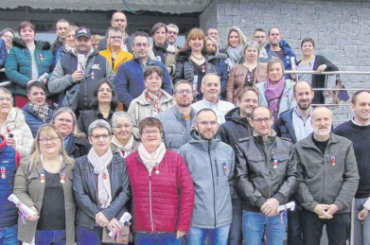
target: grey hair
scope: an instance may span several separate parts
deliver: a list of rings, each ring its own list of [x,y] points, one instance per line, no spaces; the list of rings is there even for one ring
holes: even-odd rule
[[[89,136],[92,135],[93,130],[97,128],[106,128],[111,136],[112,134],[112,128],[110,124],[106,121],[102,119],[97,119],[99,120],[96,120],[90,124],[88,130],[88,134]]]
[[[216,77],[219,83],[221,84],[221,80],[219,76],[215,73],[207,73],[203,78],[201,82],[201,86],[203,86],[205,81],[208,77],[212,76]]]
[[[177,29],[177,32],[179,32],[179,29],[177,25],[171,23],[167,25],[167,28],[173,28]]]
[[[112,127],[115,127],[116,123],[114,122],[119,118],[125,118],[129,119],[129,120],[132,126],[133,124],[134,126],[134,122],[131,116],[131,115],[126,112],[122,111],[116,111],[112,116],[111,123]]]
[[[252,40],[253,41],[248,41],[245,46],[243,52],[243,56],[245,56],[245,53],[248,48],[252,48],[257,49],[258,53],[258,57],[260,53],[260,48],[258,43],[257,42]]]

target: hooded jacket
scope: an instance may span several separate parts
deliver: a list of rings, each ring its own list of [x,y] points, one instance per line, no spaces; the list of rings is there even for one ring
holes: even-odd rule
[[[40,126],[46,123],[50,123],[51,120],[55,112],[55,111],[53,108],[49,107],[48,117],[46,118],[45,122],[36,115],[34,111],[31,110],[28,104],[26,104],[23,108],[23,113],[25,117],[25,120],[31,130],[33,137],[35,138],[37,134],[37,132]]]
[[[279,137],[282,137],[290,139],[294,143],[298,142],[297,141],[293,124],[293,118],[294,108],[291,109],[282,113],[281,114],[275,123],[273,127]]]
[[[218,139],[205,140],[200,137],[194,129],[191,133],[192,140],[179,149],[179,153],[185,160],[194,183],[195,195],[195,203],[191,227],[195,228],[214,229],[230,224],[232,220],[232,209],[230,188],[228,188],[233,177],[235,158],[234,152],[232,148]]]
[[[280,42],[280,46],[283,51],[283,57],[282,61],[284,65],[285,70],[292,70],[292,66],[291,59],[293,56],[296,63],[297,59],[295,54],[292,50],[289,44],[285,40],[281,40]],[[265,48],[267,52],[274,52],[270,50],[270,44],[267,44]],[[284,77],[288,78],[291,76],[287,75]]]

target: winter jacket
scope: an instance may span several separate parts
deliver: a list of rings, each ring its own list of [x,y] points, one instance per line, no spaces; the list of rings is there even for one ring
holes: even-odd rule
[[[149,59],[147,63],[143,65],[141,60],[135,57],[133,60],[126,62],[119,67],[116,76],[115,81],[115,85],[118,98],[124,105],[127,108],[129,108],[131,101],[140,96],[145,89],[144,78],[144,73],[145,67],[150,66],[159,66],[162,70],[164,78],[163,79],[161,88],[167,92],[168,94],[172,94],[172,90],[170,77],[168,72],[165,66],[160,62]]]
[[[159,57],[164,65],[171,68],[170,75],[172,75],[175,73],[176,65],[176,56],[179,51],[179,50],[175,45],[175,49],[173,51],[169,51],[168,48],[168,43],[166,43],[162,46],[164,47],[158,46],[154,43],[153,44],[153,49],[152,47],[153,57]]]
[[[297,141],[293,124],[293,115],[295,107],[291,109],[282,113],[281,114],[273,126],[274,129],[279,137],[287,138],[291,140],[293,140],[292,141],[294,145]]]
[[[97,176],[94,172],[94,168],[88,160],[87,155],[76,159],[74,175],[73,176],[73,188],[75,200],[78,207],[76,222],[77,225],[93,231],[96,224],[95,219],[95,215],[101,211],[108,220],[115,218],[119,220],[125,210],[125,206],[130,198],[130,192],[128,175],[125,161],[119,154],[115,153],[111,162],[107,167],[111,185],[111,194],[112,200],[109,207],[102,209],[97,198]]]
[[[220,139],[204,140],[193,130],[191,134],[192,138],[191,141],[183,146],[179,150],[179,154],[183,157],[186,162],[194,183],[195,195],[195,203],[191,227],[194,228],[215,229],[230,224],[232,220],[232,209],[230,189],[229,186],[233,176],[235,157],[233,149],[228,145],[218,140]]]
[[[53,108],[49,107],[49,111],[47,119],[44,121],[37,116],[34,111],[31,110],[28,104],[26,104],[23,108],[23,112],[25,119],[26,122],[31,130],[33,138],[36,138],[37,132],[40,126],[41,126],[46,123],[50,123],[55,111]]]
[[[147,117],[154,116],[156,116],[153,109],[153,105],[146,99],[146,94],[147,90],[145,89],[141,95],[132,101],[128,110],[128,114],[130,114],[133,120],[135,125],[138,125],[141,120]],[[162,90],[162,98],[160,104],[162,111],[164,111],[171,108],[175,103],[171,95],[166,92],[167,91]]]
[[[0,135],[0,168],[5,169],[5,173],[1,172],[4,178],[0,178],[0,229],[13,226],[17,224],[18,216],[18,210],[13,203],[6,199],[13,193],[14,181],[15,174],[20,161],[20,155],[12,146],[8,146],[6,139],[3,135]]]
[[[0,69],[4,68],[5,63],[7,55],[7,52],[5,43],[1,38],[0,43]]]
[[[243,202],[243,209],[252,212],[259,212],[262,205],[270,198],[276,198],[280,204],[284,204],[288,202],[289,198],[294,194],[298,186],[297,162],[293,154],[291,141],[287,139],[276,137],[274,130],[272,135],[268,137],[268,141],[264,142],[261,136],[252,136],[240,139],[237,144],[236,178],[236,189]]]
[[[118,67],[125,62],[132,60],[134,56],[131,53],[123,51],[121,48],[118,53],[114,62],[114,66],[112,66],[112,56],[111,49],[109,48],[106,49],[98,52],[100,55],[106,58],[109,64],[112,68],[115,74],[116,72],[117,74]]]
[[[29,50],[26,45],[21,39],[15,38],[13,41],[13,47],[9,51],[6,61],[5,66],[5,71],[8,79],[13,83],[7,87],[13,94],[18,95],[27,96],[26,86],[28,81],[31,80],[32,74],[32,68],[31,66],[32,62],[32,58]],[[47,42],[35,41],[35,45],[34,58],[35,58],[38,71],[38,78],[45,73],[51,74],[52,70],[51,70],[53,59],[53,55],[50,49],[50,44]]]
[[[295,83],[290,81],[291,80],[285,80],[285,86],[282,93],[279,104],[279,108],[278,111],[277,116],[280,116],[281,113],[296,107],[297,103],[296,102],[293,98],[293,88]],[[264,106],[268,107],[268,102],[265,95],[265,82],[261,83],[256,84],[256,87],[259,93],[259,106]]]
[[[343,137],[331,133],[327,147],[324,154],[315,146],[312,134],[295,144],[294,149],[295,157],[298,162],[298,170],[300,183],[296,195],[296,197],[300,204],[307,210],[313,212],[317,204],[336,204],[339,209],[337,213],[349,213],[351,208],[351,203],[357,190],[359,179],[356,160],[353,148],[351,141]],[[334,166],[332,161],[335,161]]]
[[[339,70],[337,66],[336,66],[330,61],[324,57],[320,55],[315,55],[315,61],[313,66],[313,70],[316,71],[319,66],[324,64],[328,65],[325,71],[337,71]],[[312,88],[325,88],[326,86],[325,82],[326,76],[327,75],[312,75],[312,82],[311,84]],[[325,102],[323,91],[315,91],[314,97],[312,103],[315,104],[324,104]],[[296,64],[298,65],[301,61],[300,61]]]
[[[80,114],[78,118],[78,127],[81,131],[87,135],[88,135],[88,129],[91,123],[98,119],[102,119],[106,121],[107,121],[110,125],[112,116],[113,116],[114,110],[111,110],[107,118],[104,118],[104,117],[101,113],[98,108],[94,108],[90,110],[85,110],[80,112]]]
[[[178,152],[179,148],[190,141],[191,137],[190,138],[190,133],[193,125],[193,121],[195,117],[196,112],[192,107],[190,113],[190,118],[187,120],[185,120],[184,115],[179,110],[177,106],[173,106],[173,107],[157,115],[157,118],[161,120],[163,127],[163,135],[165,144],[167,149]]]
[[[90,142],[85,138],[78,138],[74,137],[72,146],[70,150],[67,150],[67,154],[71,157],[74,158],[78,158],[84,156],[88,153],[91,148]]]
[[[22,158],[30,155],[32,146],[34,141],[31,131],[25,120],[25,116],[20,109],[14,107],[10,111],[5,122],[0,130],[0,134],[6,136],[8,139],[9,134],[13,134],[14,139],[16,143],[16,150],[18,150]]]
[[[291,58],[294,57],[294,60],[297,61],[296,55],[295,54],[292,50],[290,46],[285,40],[281,40],[280,43],[280,47],[283,51],[283,57],[282,61],[286,70],[292,70],[292,67]],[[270,50],[270,44],[267,44],[265,48],[267,52],[274,52]],[[288,75],[285,75],[286,80],[287,79],[291,76]]]
[[[91,104],[94,97],[94,92],[100,84],[101,80],[105,78],[105,79],[113,84],[115,75],[107,60],[96,52],[92,51],[87,59],[84,77],[80,82],[78,106],[77,112],[78,111],[91,109]],[[63,56],[56,66],[48,84],[49,90],[52,93],[60,93],[65,94],[66,90],[70,89],[74,85],[78,83],[73,82],[72,75],[77,69],[77,56],[74,50],[73,50],[63,55]]]
[[[150,174],[141,159],[137,151],[129,155],[126,159],[133,200],[133,210],[134,218],[133,223],[135,232],[162,233],[173,233],[176,231],[181,231],[187,233],[189,229],[194,206],[194,189],[191,176],[182,157],[177,153],[167,150],[162,160],[159,165],[159,173],[155,174],[154,168]]]
[[[38,161],[35,166],[31,166],[29,157],[21,160],[21,164],[16,173],[14,184],[14,193],[20,200],[23,204],[29,207],[35,206],[39,214],[41,214],[45,188],[45,183],[40,183],[40,173],[44,171],[41,160]],[[64,196],[66,224],[66,244],[71,245],[75,243],[75,222],[76,208],[73,196],[72,186],[74,165],[65,163],[65,161],[62,161],[59,173],[65,173],[65,183],[62,184]],[[38,223],[38,220],[33,222],[28,221],[24,224],[20,215],[18,221],[18,239],[23,242],[31,243],[35,235]]]

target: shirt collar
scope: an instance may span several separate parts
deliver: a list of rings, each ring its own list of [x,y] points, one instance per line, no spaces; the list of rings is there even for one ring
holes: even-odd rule
[[[355,123],[355,118],[354,116],[351,120],[353,124],[354,124],[361,127],[365,127],[370,125],[370,121],[369,123],[365,125],[361,125],[356,122]]]
[[[306,117],[302,116],[299,112],[296,106],[294,109],[294,111],[298,117],[304,121],[306,121],[311,117],[312,111],[312,107],[310,107],[310,112],[308,116]]]

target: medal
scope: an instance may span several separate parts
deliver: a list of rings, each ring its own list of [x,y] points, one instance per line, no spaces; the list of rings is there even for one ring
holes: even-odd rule
[[[159,163],[156,163],[155,166],[155,174],[158,175],[160,173],[159,168]]]
[[[103,178],[105,181],[108,177],[106,173],[103,173]]]
[[[1,178],[4,179],[6,178],[6,168],[5,167],[1,167]]]
[[[40,173],[40,183],[45,183],[45,173],[46,172],[42,171]]]
[[[278,161],[277,159],[274,159],[273,164],[273,168],[276,169],[277,169]]]
[[[225,162],[221,165],[223,165],[223,169],[225,176],[227,174],[228,170],[228,168]]]
[[[332,167],[335,167],[336,165],[336,156],[332,155],[334,156],[331,156],[331,163]]]
[[[204,73],[206,70],[206,66],[204,65],[200,68],[202,69],[202,73]]]
[[[94,79],[95,75],[95,73],[93,72],[91,72],[91,78]]]
[[[60,183],[64,184],[65,182],[65,177],[66,177],[65,173],[60,173]]]

